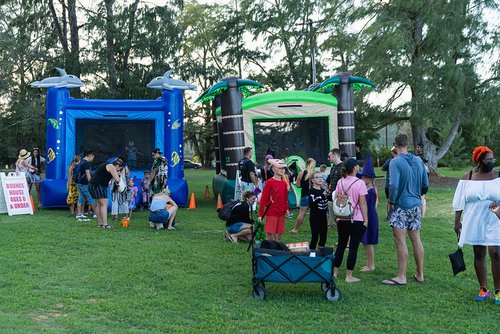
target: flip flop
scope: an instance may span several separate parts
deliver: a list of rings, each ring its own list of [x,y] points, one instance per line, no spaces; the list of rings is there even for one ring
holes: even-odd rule
[[[404,283],[401,283],[393,279],[388,279],[381,282],[385,285],[394,286],[404,286],[408,284]]]
[[[420,280],[418,279],[416,273],[415,275],[414,273],[413,278],[417,283],[424,283],[424,280]]]

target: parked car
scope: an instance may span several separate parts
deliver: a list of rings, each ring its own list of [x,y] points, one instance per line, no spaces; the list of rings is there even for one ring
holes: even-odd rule
[[[202,165],[200,163],[194,162],[190,160],[184,160],[184,168],[190,168],[197,169],[202,167]]]

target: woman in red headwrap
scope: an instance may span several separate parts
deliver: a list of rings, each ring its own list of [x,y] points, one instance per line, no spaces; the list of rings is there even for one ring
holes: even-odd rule
[[[455,231],[460,235],[459,242],[460,248],[465,244],[473,245],[474,255],[474,266],[477,278],[480,286],[479,293],[474,299],[478,301],[493,299],[496,304],[500,305],[500,223],[496,216],[488,208],[493,203],[500,202],[500,173],[494,170],[495,161],[492,150],[485,146],[480,146],[475,148],[472,154],[472,161],[478,166],[474,170],[466,173],[457,186],[453,201],[453,208],[455,212]],[[491,267],[495,291],[493,295],[487,288],[487,272],[486,255],[487,251],[491,260]]]

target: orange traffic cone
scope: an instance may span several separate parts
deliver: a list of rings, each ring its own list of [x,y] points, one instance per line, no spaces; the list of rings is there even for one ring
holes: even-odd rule
[[[222,208],[223,206],[221,195],[219,192],[218,196],[216,210],[218,210]]]
[[[208,185],[206,185],[204,198],[207,199],[209,199],[210,198],[209,189]]]
[[[33,196],[30,195],[30,199],[33,213],[37,210],[35,208]]]
[[[188,209],[195,209],[196,207],[194,192],[191,195],[190,201]]]

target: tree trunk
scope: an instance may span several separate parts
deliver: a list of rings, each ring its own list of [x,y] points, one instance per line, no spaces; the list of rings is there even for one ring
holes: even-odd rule
[[[81,74],[81,69],[79,57],[79,32],[77,16],[76,5],[76,0],[68,0],[68,15],[70,31],[70,42],[71,48],[69,56],[69,63],[67,63],[70,73],[75,75],[79,77]]]
[[[111,92],[115,93],[118,87],[117,82],[117,75],[115,55],[114,56],[115,50],[114,39],[115,35],[114,18],[113,6],[116,0],[105,0],[106,14],[106,51],[108,66],[108,84]]]
[[[445,141],[439,150],[437,152],[437,146],[425,136],[426,128],[423,124],[412,124],[412,130],[413,134],[414,144],[422,143],[424,146],[423,156],[426,161],[431,174],[435,175],[439,175],[437,171],[438,167],[438,163],[441,158],[447,153],[452,143],[458,132],[459,127],[461,123],[461,117],[460,113],[456,118],[449,132]]]

